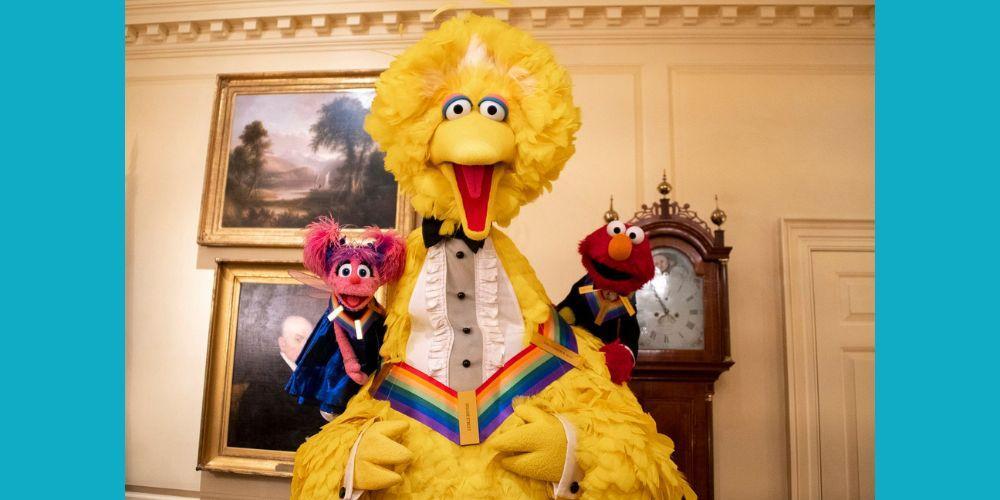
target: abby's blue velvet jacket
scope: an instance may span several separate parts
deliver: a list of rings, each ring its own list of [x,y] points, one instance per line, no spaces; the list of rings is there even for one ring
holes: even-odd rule
[[[346,374],[342,353],[337,342],[332,322],[327,318],[333,309],[331,303],[319,320],[296,361],[296,368],[285,386],[285,391],[298,398],[298,403],[318,405],[322,411],[333,413],[342,413],[348,400],[356,394],[361,387]],[[385,332],[384,316],[374,313],[376,316],[360,341],[356,338],[353,331],[346,332],[360,364],[363,372],[370,375],[377,370],[381,362],[379,351],[383,343]]]

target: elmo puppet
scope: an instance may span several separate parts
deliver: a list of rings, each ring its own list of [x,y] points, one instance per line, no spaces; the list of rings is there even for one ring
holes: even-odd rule
[[[642,229],[637,226],[629,226],[619,221],[613,221],[606,226],[597,229],[582,240],[579,245],[579,253],[587,274],[575,283],[567,296],[557,307],[561,316],[569,322],[585,329],[601,339],[606,344],[600,349],[605,355],[605,359],[613,382],[620,383],[630,380],[638,349],[639,326],[635,314],[634,292],[654,277],[654,267],[650,246]]]

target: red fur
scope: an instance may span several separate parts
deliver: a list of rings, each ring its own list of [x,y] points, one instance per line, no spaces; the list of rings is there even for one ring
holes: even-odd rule
[[[630,380],[635,362],[632,352],[617,339],[599,349],[605,354],[605,360],[609,370],[611,380],[617,385]]]
[[[632,251],[628,259],[621,261],[614,260],[608,254],[608,247],[612,237],[607,232],[606,226],[601,226],[581,241],[578,250],[582,258],[582,263],[596,288],[614,291],[622,295],[627,295],[639,289],[654,277],[654,269],[649,238],[645,239],[642,243],[633,246]],[[598,272],[594,262],[598,262],[602,265],[630,275],[630,279],[620,280],[607,279]],[[626,229],[631,226],[626,225]]]

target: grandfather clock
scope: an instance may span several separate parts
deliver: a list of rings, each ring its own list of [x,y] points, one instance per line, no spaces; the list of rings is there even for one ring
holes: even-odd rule
[[[713,499],[712,404],[715,380],[734,363],[730,356],[727,264],[731,248],[726,246],[722,227],[727,215],[717,206],[710,219],[718,227],[714,232],[687,204],[681,205],[669,198],[671,187],[665,176],[657,187],[661,198],[650,206],[644,204],[628,223],[642,227],[651,244],[656,269],[654,278],[636,293],[637,315],[640,327],[639,355],[630,386],[644,408],[656,421],[658,430],[672,438],[675,445],[674,460],[701,499]],[[618,218],[612,207],[604,218]]]

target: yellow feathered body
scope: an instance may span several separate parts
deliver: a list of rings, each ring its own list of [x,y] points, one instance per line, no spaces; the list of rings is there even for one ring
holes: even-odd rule
[[[670,458],[674,445],[668,437],[657,433],[653,419],[644,413],[629,388],[611,383],[597,339],[588,334],[577,332],[579,351],[585,361],[584,366],[569,371],[537,395],[522,402],[566,417],[578,431],[576,454],[578,463],[585,475],[580,484],[584,499],[696,498]],[[549,483],[528,479],[503,470],[495,461],[496,452],[489,447],[489,439],[479,445],[460,447],[427,427],[390,408],[388,403],[371,398],[367,385],[349,402],[346,411],[300,447],[295,461],[292,497],[302,499],[335,499],[341,487],[348,455],[364,424],[373,420],[407,420],[411,424],[400,442],[415,454],[413,461],[402,469],[403,483],[387,490],[369,493],[374,498],[460,499],[489,498],[551,498],[553,489]],[[496,251],[512,283],[524,318],[526,331],[533,331],[549,314],[551,304],[528,262],[504,234],[497,230],[491,232]],[[410,328],[407,306],[426,254],[419,230],[408,237],[408,257],[404,276],[389,301],[388,329],[382,353],[386,363],[403,361]],[[513,415],[496,431],[497,435],[522,422]]]
[[[549,189],[574,151],[573,138],[580,125],[579,109],[573,104],[570,76],[555,60],[551,50],[522,31],[495,19],[471,15],[449,20],[402,53],[380,77],[365,129],[386,153],[385,164],[420,215],[442,220],[442,235],[462,225],[475,240],[490,237],[515,293],[527,332],[535,331],[551,312],[551,302],[526,259],[494,224],[507,226],[522,206]],[[502,467],[489,443],[506,432],[530,426],[513,414],[482,444],[461,447],[368,394],[370,382],[348,403],[346,411],[300,447],[295,460],[292,496],[297,499],[337,499],[350,453],[361,432],[374,421],[406,421],[410,424],[398,441],[414,456],[408,464],[395,466],[403,481],[387,489],[367,492],[373,498],[482,499],[550,498],[553,484],[516,474]],[[579,330],[576,337],[584,365],[569,371],[536,395],[518,402],[567,418],[576,432],[576,461],[584,473],[580,486],[583,499],[695,498],[671,460],[672,440],[656,432],[654,421],[641,408],[629,388],[611,383],[597,339]],[[408,237],[406,266],[402,280],[394,287],[388,300],[387,331],[381,354],[385,363],[404,361],[411,323],[408,307],[427,252],[419,230]],[[486,229],[469,232],[466,208],[458,196],[454,165],[497,165],[489,195]],[[492,121],[475,111],[454,121],[443,118],[442,103],[458,93],[474,105],[492,94],[505,100],[508,112],[502,121]],[[433,148],[444,152],[441,161],[433,161]]]

